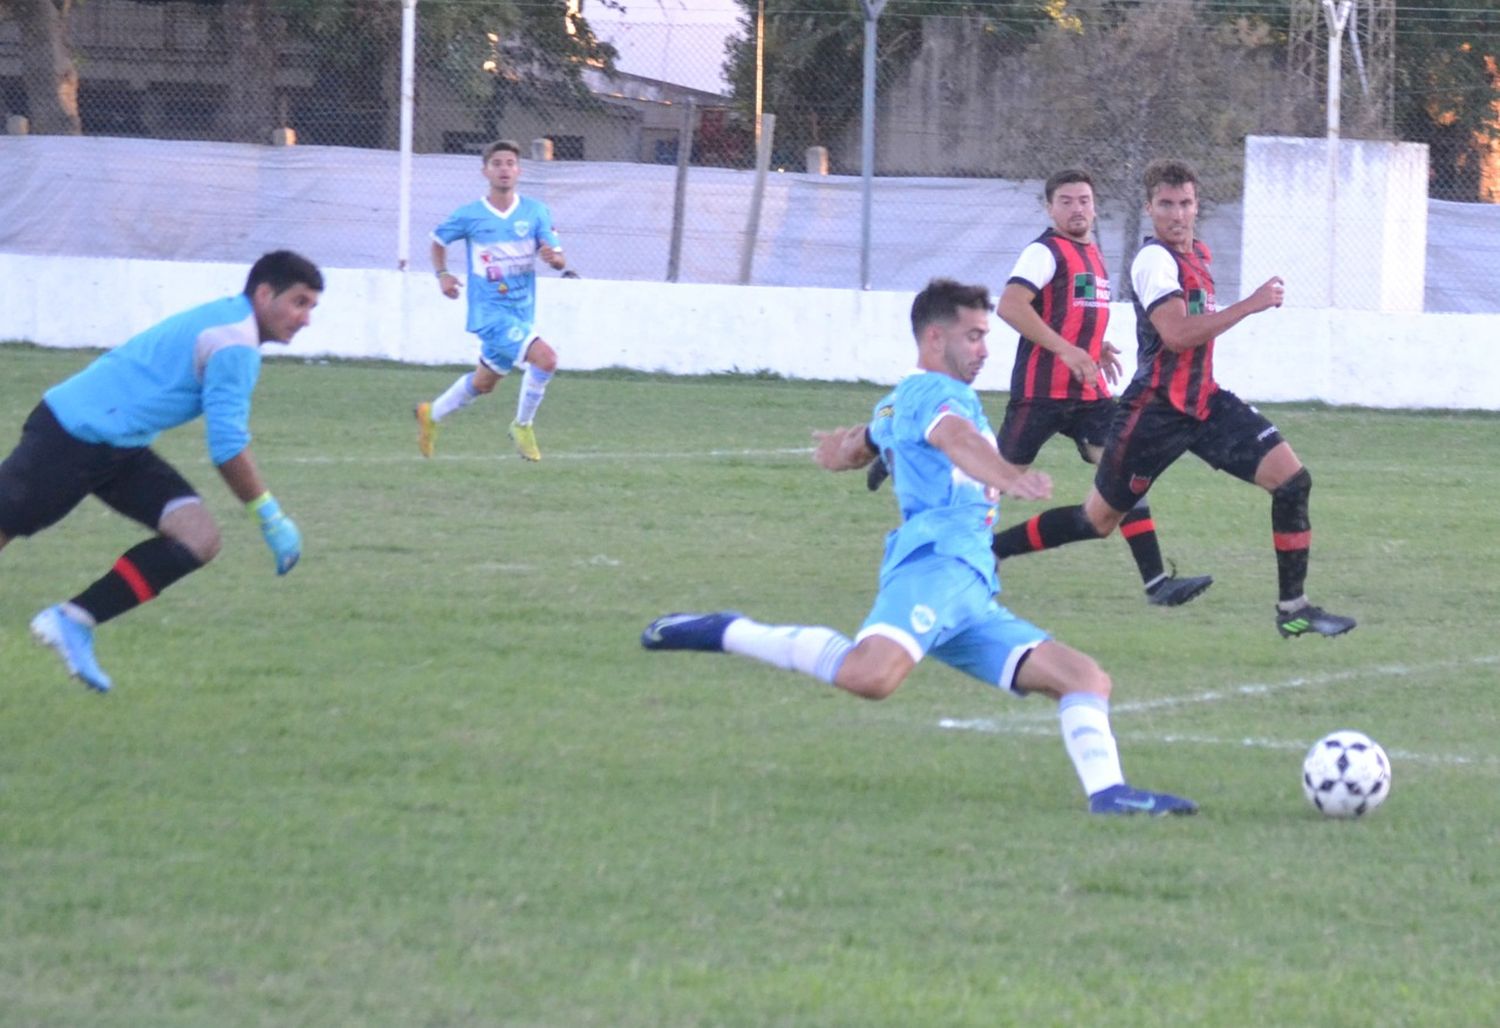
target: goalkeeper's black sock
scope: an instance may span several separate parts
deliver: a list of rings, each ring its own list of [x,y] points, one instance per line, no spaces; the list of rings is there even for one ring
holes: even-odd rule
[[[170,585],[202,566],[202,562],[181,542],[165,536],[156,536],[137,545],[118,558],[111,570],[70,601],[91,616],[96,624],[101,624],[153,598]]]

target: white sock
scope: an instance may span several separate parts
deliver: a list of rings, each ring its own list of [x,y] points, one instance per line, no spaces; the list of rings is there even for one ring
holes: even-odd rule
[[[1058,712],[1065,747],[1086,793],[1090,795],[1125,781],[1119,758],[1117,746],[1109,721],[1107,700],[1090,693],[1070,693],[1060,700]]]
[[[518,398],[516,423],[528,426],[532,421],[543,398],[547,384],[553,376],[552,372],[542,371],[531,365],[527,365],[524,373]]]
[[[432,403],[431,416],[434,422],[440,421],[449,415],[469,405],[480,395],[472,386],[473,373],[471,372],[458,379]]]
[[[747,618],[740,618],[727,625],[723,640],[724,651],[747,656],[783,669],[797,671],[831,684],[846,655],[853,647],[852,641],[835,630],[820,626],[774,626],[761,624]]]
[[[77,623],[91,629],[97,627],[97,623],[93,615],[83,608],[69,600],[59,605],[64,616]]]

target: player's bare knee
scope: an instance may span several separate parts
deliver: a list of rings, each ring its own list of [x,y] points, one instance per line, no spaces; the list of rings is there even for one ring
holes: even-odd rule
[[[160,534],[176,541],[188,549],[201,564],[207,564],[217,556],[222,547],[222,536],[216,521],[197,497],[169,507],[161,519],[158,528]]]
[[[1090,511],[1085,509],[1085,517],[1100,539],[1109,537],[1116,529],[1124,517],[1112,511],[1105,513]]]
[[[558,364],[557,354],[553,348],[538,336],[530,346],[527,353],[527,362],[539,371],[550,374],[556,371]]]
[[[881,668],[863,667],[857,664],[851,665],[846,661],[836,680],[837,685],[852,694],[868,700],[880,701],[895,693],[905,675]]]
[[[1091,669],[1081,682],[1082,687],[1080,691],[1087,692],[1106,700],[1110,698],[1112,690],[1112,678],[1096,663],[1091,660]]]

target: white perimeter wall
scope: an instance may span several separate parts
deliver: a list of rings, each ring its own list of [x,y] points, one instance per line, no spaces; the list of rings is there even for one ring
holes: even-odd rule
[[[908,318],[911,292],[548,279],[540,281],[538,331],[558,349],[564,370],[617,367],[682,374],[764,370],[795,378],[895,382],[914,362]],[[1500,362],[1494,361],[1500,314],[1401,314],[1287,308],[1254,316],[1223,336],[1216,351],[1217,379],[1249,401],[1314,401],[1374,407],[1500,410]],[[0,254],[0,337],[59,347],[110,347],[179,309],[241,289],[246,265]],[[299,357],[375,358],[425,364],[472,365],[478,342],[463,330],[465,306],[440,296],[432,275],[372,269],[325,269],[327,289],[311,324],[284,353]],[[996,321],[989,363],[976,384],[982,390],[1006,390],[1013,351],[1013,335]],[[1114,304],[1110,335],[1134,370],[1134,314],[1130,305]]]

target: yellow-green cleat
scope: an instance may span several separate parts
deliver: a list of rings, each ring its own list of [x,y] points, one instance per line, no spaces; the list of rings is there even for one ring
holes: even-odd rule
[[[431,458],[435,451],[436,422],[431,418],[431,403],[423,402],[416,405],[414,412],[418,427],[418,445],[421,455],[425,458]]]
[[[541,454],[536,442],[534,430],[530,424],[523,425],[518,422],[512,422],[509,428],[509,434],[515,445],[518,453],[525,460],[535,462],[541,460]]]

